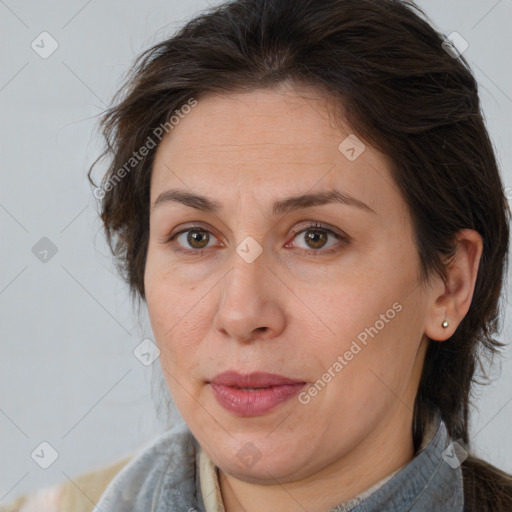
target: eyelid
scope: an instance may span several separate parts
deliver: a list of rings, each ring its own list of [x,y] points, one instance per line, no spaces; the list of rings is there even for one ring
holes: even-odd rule
[[[198,223],[193,223],[193,224],[181,226],[177,231],[173,231],[170,235],[168,235],[167,239],[170,240],[183,233],[184,232],[195,230],[199,230],[209,232],[207,233],[213,234],[212,231],[213,227],[206,225],[202,225]]]
[[[331,226],[318,221],[302,221],[297,225],[293,228],[292,233],[295,236],[300,233],[308,230],[317,228],[317,229],[326,231],[331,233],[339,238],[348,240],[350,238],[345,233]]]

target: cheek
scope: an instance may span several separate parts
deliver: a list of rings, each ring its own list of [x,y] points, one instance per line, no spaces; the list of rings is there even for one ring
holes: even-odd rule
[[[329,360],[324,359],[324,369],[333,368],[336,377],[332,379],[333,384],[326,395],[327,402],[331,405],[335,403],[340,407],[340,415],[342,410],[356,411],[363,416],[373,415],[372,410],[382,410],[383,404],[393,405],[397,400],[397,396],[404,400],[417,364],[418,349],[421,342],[421,333],[417,311],[418,301],[416,297],[409,297],[401,302],[385,303],[384,307],[374,304],[371,315],[360,316],[359,325],[351,325],[346,335],[339,338],[343,340],[339,351],[331,351]]]
[[[400,389],[412,370],[421,336],[421,311],[423,307],[413,265],[404,263],[398,270],[381,259],[380,265],[367,265],[364,272],[353,272],[333,282],[320,293],[314,292],[310,303],[323,321],[317,323],[327,335],[314,338],[314,345],[306,344],[304,348],[309,351],[316,363],[315,371],[323,381],[329,380],[328,371],[336,376],[330,380],[336,382],[331,388],[334,393],[343,393],[343,399],[350,403],[354,399],[375,402],[375,397],[389,392],[383,384],[379,382],[379,376],[393,389]]]
[[[149,263],[146,268],[145,279],[146,302],[151,325],[155,340],[161,352],[161,362],[163,369],[174,370],[188,365],[187,361],[193,361],[200,340],[204,335],[203,330],[208,323],[208,316],[205,311],[207,304],[206,300],[201,300],[202,293],[197,284],[185,286],[178,281],[176,273],[163,267],[160,271],[148,257]]]
[[[156,338],[169,337],[175,329],[179,329],[179,325],[182,321],[186,321],[188,316],[194,313],[194,303],[198,301],[199,297],[194,301],[195,293],[198,286],[197,282],[192,283],[184,281],[183,276],[170,264],[166,251],[150,242],[146,262],[144,278],[146,302],[151,323]]]
[[[386,272],[372,270],[368,265],[364,272],[351,271],[331,280],[319,289],[311,290],[307,296],[310,309],[314,311],[321,320],[318,325],[326,330],[327,340],[335,338],[339,340],[336,348],[342,348],[377,322],[379,328],[382,324],[381,315],[384,315],[384,320],[392,321],[395,316],[396,312],[393,308],[393,303],[402,301],[407,285],[386,276]],[[390,310],[387,317],[385,313]]]

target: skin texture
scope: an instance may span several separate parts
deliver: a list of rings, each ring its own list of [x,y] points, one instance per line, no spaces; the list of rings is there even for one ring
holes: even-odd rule
[[[335,119],[329,101],[314,90],[290,86],[200,98],[196,107],[164,138],[156,153],[151,183],[150,236],[145,276],[146,300],[166,382],[180,412],[200,444],[220,470],[221,489],[227,511],[295,510],[324,511],[353,497],[413,458],[411,427],[413,405],[427,346],[427,336],[440,342],[450,337],[470,306],[481,250],[481,237],[471,230],[460,232],[460,246],[445,283],[435,275],[426,284],[419,281],[419,262],[408,208],[390,175],[390,160],[365,141],[366,150],[352,162],[337,148],[352,131]],[[307,404],[294,397],[261,416],[241,419],[220,407],[208,382],[218,373],[232,369],[244,374],[263,370],[303,381],[307,390],[343,356],[360,333],[376,324],[385,315],[388,322],[347,362]],[[336,203],[312,206],[278,215],[272,214],[272,203],[285,197],[335,189],[365,203],[372,211],[352,205]],[[157,196],[171,188],[207,196],[223,205],[216,213],[206,212],[172,201],[154,205]],[[210,239],[200,255],[185,233],[169,241],[171,235],[195,225]],[[250,235],[262,247],[262,253],[250,264],[235,249]],[[249,468],[237,454],[251,442],[260,459]],[[307,226],[316,222],[342,235],[344,239]],[[401,310],[391,319],[385,313],[394,305]],[[308,242],[307,234],[317,235],[317,243]],[[445,318],[451,323],[447,329],[440,326]]]

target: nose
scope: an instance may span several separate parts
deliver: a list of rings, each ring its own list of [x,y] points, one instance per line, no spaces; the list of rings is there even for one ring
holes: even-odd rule
[[[241,342],[250,342],[255,340],[270,339],[279,336],[285,327],[286,321],[283,284],[275,277],[275,270],[271,271],[267,257],[263,251],[260,256],[250,263],[246,261],[236,253],[233,254],[233,263],[232,267],[220,284],[220,296],[218,306],[213,319],[213,327],[225,337]]]

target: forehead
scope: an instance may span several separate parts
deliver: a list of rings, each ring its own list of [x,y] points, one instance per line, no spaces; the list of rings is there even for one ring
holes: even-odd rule
[[[261,153],[263,147],[269,153],[274,147],[276,156],[293,154],[297,151],[301,151],[305,157],[312,148],[331,147],[340,137],[339,129],[334,129],[331,108],[327,104],[327,99],[314,90],[310,89],[298,92],[290,88],[276,90],[264,89],[255,91],[217,95],[208,95],[198,100],[197,105],[179,123],[162,142],[161,146],[178,146],[182,149],[197,154],[212,153],[218,150],[223,154],[240,152]]]
[[[282,88],[278,91],[269,89],[220,95],[210,95],[199,99],[196,104],[163,139],[158,148],[154,163],[151,191],[152,198],[170,184],[188,187],[205,192],[220,187],[236,188],[270,184],[278,190],[289,193],[300,193],[317,186],[323,189],[342,186],[347,192],[368,195],[373,190],[382,196],[384,186],[397,192],[389,172],[390,163],[387,157],[365,142],[364,150],[356,160],[350,161],[340,148],[352,131],[339,115],[343,108],[315,89]]]

